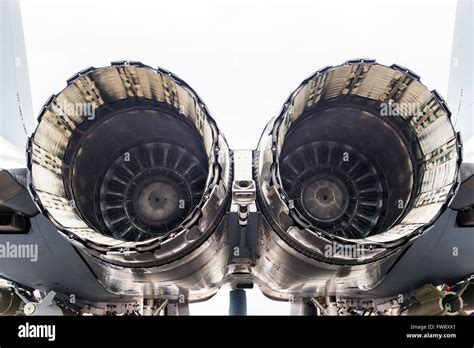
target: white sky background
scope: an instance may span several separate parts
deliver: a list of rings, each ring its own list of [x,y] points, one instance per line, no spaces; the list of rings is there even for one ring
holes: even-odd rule
[[[455,10],[455,0],[433,1],[368,1],[355,0],[339,1],[282,1],[169,0],[163,1],[43,1],[23,0],[22,5],[23,19],[34,109],[37,113],[48,97],[64,88],[66,79],[88,66],[104,66],[115,60],[137,60],[152,66],[160,66],[180,76],[201,96],[232,148],[255,148],[260,135],[269,119],[277,113],[290,93],[300,82],[314,71],[327,65],[337,65],[352,58],[375,58],[378,62],[389,65],[395,63],[405,66],[421,76],[422,83],[446,96]],[[267,300],[257,289],[248,292],[248,314],[289,314],[289,304]],[[191,306],[191,314],[227,314],[229,292],[225,289],[208,302]]]

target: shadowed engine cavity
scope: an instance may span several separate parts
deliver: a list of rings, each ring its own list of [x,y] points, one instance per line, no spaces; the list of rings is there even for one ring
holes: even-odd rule
[[[287,234],[291,229],[306,229],[322,236],[330,235],[349,240],[363,240],[376,243],[394,241],[428,227],[439,215],[456,186],[460,147],[450,119],[450,114],[442,99],[435,91],[430,92],[411,71],[396,65],[384,66],[369,60],[353,60],[339,66],[324,68],[306,79],[289,97],[280,114],[268,127],[259,144],[259,168],[257,174],[262,209],[268,220],[282,237],[292,243],[294,232]],[[304,241],[307,248],[310,242]]]
[[[206,237],[222,217],[226,187],[229,179],[227,146],[205,106],[192,89],[180,79],[162,69],[153,69],[140,63],[130,62],[118,62],[109,67],[85,69],[69,80],[66,88],[47,102],[41,113],[38,126],[31,139],[29,150],[33,192],[48,216],[61,230],[72,234],[81,240],[114,248],[129,247],[161,241],[183,232],[189,234],[183,241],[184,248],[191,235]],[[206,215],[201,213],[210,200],[213,207]]]

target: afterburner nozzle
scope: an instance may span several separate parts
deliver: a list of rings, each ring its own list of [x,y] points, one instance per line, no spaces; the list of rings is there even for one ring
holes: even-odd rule
[[[291,237],[290,229],[294,226],[311,230],[317,234],[376,243],[392,242],[428,228],[445,208],[457,185],[457,175],[460,162],[460,144],[450,120],[450,113],[443,100],[435,91],[428,90],[414,73],[398,65],[384,66],[369,60],[353,60],[338,66],[324,68],[306,79],[288,98],[279,116],[270,123],[260,143],[258,177],[260,204],[276,230]]]
[[[228,181],[228,149],[225,141],[201,100],[185,82],[167,71],[132,62],[118,62],[109,67],[85,69],[69,80],[66,88],[46,103],[39,118],[39,124],[29,143],[29,161],[33,193],[44,212],[59,229],[81,240],[111,247],[125,247],[164,239],[182,232],[203,235],[210,228],[215,228],[216,222],[222,215]]]

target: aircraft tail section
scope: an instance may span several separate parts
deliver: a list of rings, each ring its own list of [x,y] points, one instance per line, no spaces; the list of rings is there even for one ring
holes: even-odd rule
[[[26,146],[27,138],[32,132],[35,126],[35,120],[32,108],[32,104],[26,53],[21,16],[20,3],[15,0],[0,0],[0,40],[1,44],[0,61],[0,168],[8,168],[22,166],[26,163],[24,154]]]
[[[465,162],[474,162],[474,104],[473,83],[474,79],[473,62],[473,45],[474,33],[473,12],[474,8],[473,4],[474,0],[458,0],[457,6],[453,41],[451,66],[449,80],[448,95],[447,100],[451,110],[453,122],[457,130],[461,132],[464,145],[464,158]]]

